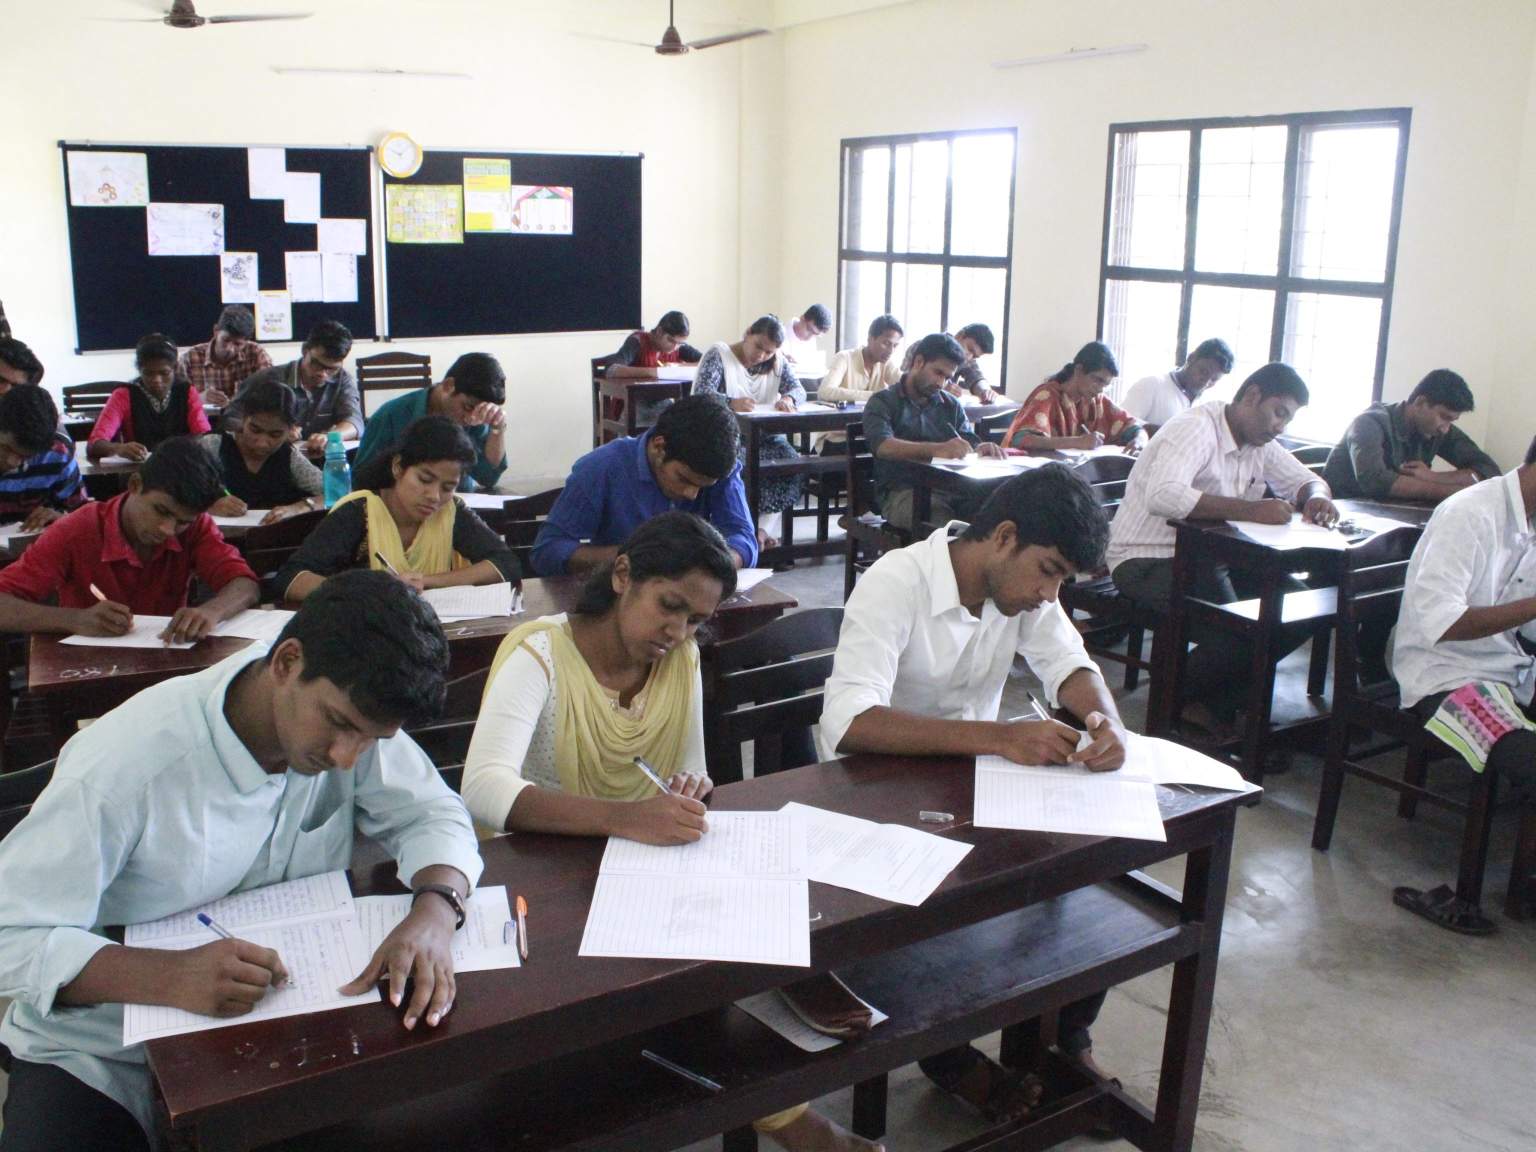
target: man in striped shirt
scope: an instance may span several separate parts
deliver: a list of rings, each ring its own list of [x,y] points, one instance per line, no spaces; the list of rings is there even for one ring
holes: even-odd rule
[[[48,391],[36,386],[16,386],[0,395],[0,523],[22,522],[22,529],[36,532],[87,501],[72,442],[57,430],[58,412]]]

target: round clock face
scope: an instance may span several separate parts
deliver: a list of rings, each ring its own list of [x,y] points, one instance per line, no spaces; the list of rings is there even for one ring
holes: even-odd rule
[[[414,174],[420,166],[422,158],[422,152],[419,146],[406,135],[399,133],[395,133],[386,137],[380,144],[380,164],[389,174],[398,178],[404,178]]]

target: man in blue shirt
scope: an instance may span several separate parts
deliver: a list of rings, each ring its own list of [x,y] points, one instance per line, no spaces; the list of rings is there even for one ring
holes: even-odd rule
[[[584,572],[611,560],[634,529],[653,516],[674,509],[693,513],[710,522],[725,538],[739,567],[752,567],[758,556],[755,528],[747,504],[738,458],[739,432],[733,414],[711,394],[685,397],[664,410],[655,425],[640,437],[617,439],[579,459],[537,538],[530,559],[540,577]]]
[[[506,418],[501,406],[505,403],[505,373],[496,358],[486,353],[469,353],[458,357],[440,383],[423,388],[385,403],[370,417],[353,465],[354,471],[375,455],[391,451],[403,440],[406,428],[425,415],[443,415],[463,427],[476,448],[476,462],[462,475],[458,490],[493,489],[506,468],[504,437]]]
[[[34,386],[15,387],[0,395],[0,523],[20,522],[21,532],[39,531],[87,501],[72,442],[57,430],[58,412],[47,390]]]
[[[247,1014],[291,970],[274,948],[233,936],[183,951],[123,946],[108,939],[103,927],[149,921],[203,907],[228,894],[348,867],[356,830],[380,842],[397,862],[401,879],[416,895],[411,910],[371,956],[351,955],[359,970],[342,994],[357,995],[385,978],[406,1028],[437,1026],[454,1004],[453,941],[463,904],[482,867],[470,818],[430,761],[399,725],[433,717],[445,702],[448,646],[435,615],[419,596],[386,572],[354,571],[332,578],[306,600],[269,652],[248,648],[199,673],[176,677],[143,691],[68,742],[45,791],[0,848],[0,994],[14,999],[0,1025],[0,1040],[12,1057],[0,1145],[8,1152],[142,1150],[154,1147],[155,1114],[143,1047],[123,1045],[123,1004],[163,1005],[217,1018]]]

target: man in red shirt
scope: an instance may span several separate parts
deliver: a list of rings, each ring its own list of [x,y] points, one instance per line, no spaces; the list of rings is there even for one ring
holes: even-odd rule
[[[63,632],[102,636],[124,635],[132,628],[134,613],[172,617],[161,638],[174,642],[192,642],[207,635],[224,620],[259,602],[258,578],[235,549],[225,541],[206,510],[225,492],[216,465],[191,437],[164,440],[129,483],[127,492],[109,501],[88,504],[51,525],[17,562],[0,571],[0,632]],[[215,596],[195,608],[186,604],[194,576],[214,590]]]

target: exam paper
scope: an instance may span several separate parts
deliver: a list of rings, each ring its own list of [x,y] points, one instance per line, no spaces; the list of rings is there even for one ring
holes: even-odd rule
[[[130,631],[122,636],[98,636],[70,635],[60,640],[61,644],[68,645],[119,648],[164,649],[185,649],[193,647],[193,642],[166,643],[160,639],[160,635],[169,625],[171,617],[163,616],[134,615]]]
[[[509,494],[492,491],[469,492],[455,494],[468,508],[480,510],[499,510],[503,509],[508,499],[512,498]]]
[[[973,846],[901,825],[885,824],[792,802],[782,810],[798,812],[806,821],[809,879],[861,892],[892,902],[916,906],[924,902]]]
[[[802,879],[807,878],[807,826],[804,806],[792,805],[778,812],[712,812],[707,816],[708,830],[700,840],[684,845],[658,846],[610,836],[600,867],[601,875],[690,876]]]
[[[810,965],[808,884],[806,880],[725,878],[710,876],[678,876],[599,874],[580,949],[580,956],[708,960],[799,966]]]
[[[425,590],[422,594],[427,603],[433,607],[441,621],[462,620],[511,615],[513,611],[513,588],[510,582],[503,582],[482,586],[463,585]]]
[[[740,593],[748,591],[769,578],[774,574],[771,568],[744,568],[737,571],[736,593]]]
[[[213,938],[213,933],[196,919],[198,912],[204,913],[228,930],[239,934],[245,929],[307,920],[352,917],[354,902],[344,870],[327,872],[234,893],[202,906],[156,920],[127,926],[124,937],[125,945],[138,946],[180,939],[187,939],[194,945]]]
[[[1285,525],[1274,525],[1243,521],[1228,521],[1232,526],[1245,536],[1267,546],[1282,549],[1292,549],[1305,547],[1344,550],[1348,548],[1350,541],[1341,532],[1301,520],[1298,515]]]
[[[217,526],[221,529],[233,527],[258,527],[269,513],[270,509],[248,509],[244,514],[237,516],[213,516],[212,518]]]
[[[976,760],[973,822],[974,826],[1166,841],[1166,836],[1156,798],[1156,786],[1150,782],[1118,778],[1116,773],[1093,773],[1075,766],[1045,767],[1021,766],[996,756],[978,756]]]
[[[246,609],[220,624],[214,631],[214,635],[248,638],[272,645],[295,614],[291,611],[278,609]]]
[[[465,904],[466,921],[464,926],[451,939],[454,974],[520,967],[515,933],[507,925],[515,925],[505,885],[476,889]],[[356,900],[356,914],[361,927],[367,956],[372,957],[389,933],[409,914],[413,899],[410,894],[361,897]]]
[[[777,990],[771,990],[735,1002],[735,1006],[802,1050],[809,1052],[824,1051],[844,1043],[841,1038],[817,1031],[809,1026],[791,1009]],[[872,1012],[872,1026],[885,1022],[890,1017],[855,994],[855,998]]]
[[[1183,784],[1207,787],[1221,790],[1245,792],[1257,790],[1255,786],[1244,780],[1235,768],[1176,743],[1129,732],[1126,763],[1112,775],[1123,780],[1137,780],[1161,785]]]

